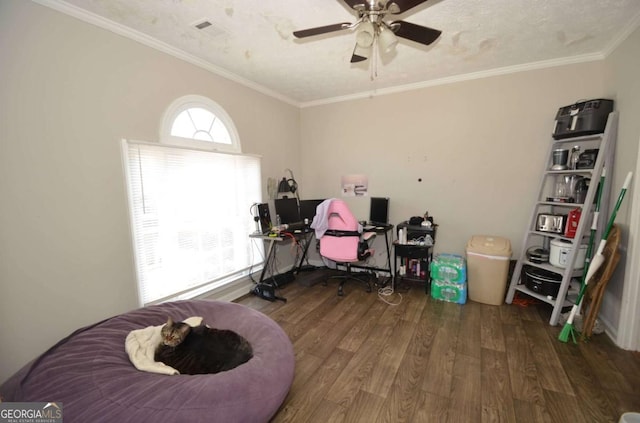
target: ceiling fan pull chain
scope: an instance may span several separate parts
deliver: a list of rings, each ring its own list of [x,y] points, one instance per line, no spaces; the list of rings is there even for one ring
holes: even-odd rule
[[[372,47],[373,59],[371,65],[370,79],[373,81],[377,78],[378,62],[378,48],[377,44],[378,40],[378,37],[374,37],[374,42]]]

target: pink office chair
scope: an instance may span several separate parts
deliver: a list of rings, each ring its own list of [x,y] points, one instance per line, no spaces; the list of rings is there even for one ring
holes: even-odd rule
[[[339,199],[332,199],[328,205],[325,215],[326,221],[326,230],[320,238],[320,256],[335,262],[339,266],[346,267],[346,274],[330,277],[343,279],[338,288],[338,295],[343,296],[343,286],[347,280],[352,279],[365,284],[368,293],[372,291],[368,273],[366,280],[357,273],[352,272],[351,265],[365,260],[373,254],[373,250],[369,249],[368,241],[375,237],[375,233],[362,233],[362,227],[349,209],[345,202]]]

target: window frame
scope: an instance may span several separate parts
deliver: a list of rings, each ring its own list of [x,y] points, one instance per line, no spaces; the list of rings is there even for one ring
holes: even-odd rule
[[[223,152],[238,153],[242,152],[240,140],[237,130],[229,114],[216,102],[206,97],[198,95],[185,95],[173,101],[164,112],[161,122],[160,133],[159,139],[161,143],[206,150]],[[231,144],[227,144],[182,137],[171,135],[171,130],[175,120],[182,112],[192,108],[201,108],[207,110],[223,123],[229,133]]]
[[[251,277],[254,272],[261,271],[264,265],[264,247],[261,243],[256,244],[248,235],[255,226],[252,216],[247,212],[244,230],[239,230],[237,240],[246,240],[246,246],[251,253],[247,256],[249,261],[246,267],[237,268],[231,272],[211,279],[201,280],[198,284],[187,287],[183,285],[179,289],[165,295],[152,298],[145,296],[145,289],[149,292],[154,291],[144,287],[143,268],[147,267],[145,257],[145,253],[137,248],[143,245],[144,239],[140,237],[144,231],[140,230],[146,224],[142,221],[136,221],[136,203],[133,183],[137,180],[133,176],[131,169],[131,156],[129,152],[130,148],[136,146],[158,148],[172,150],[209,154],[218,156],[251,158],[257,160],[258,180],[260,179],[261,169],[261,156],[252,154],[232,153],[190,148],[178,145],[171,145],[155,142],[148,142],[131,139],[121,139],[121,147],[129,216],[129,223],[137,292],[140,306],[146,306],[163,302],[194,298],[204,294],[209,294],[226,289],[235,283]],[[256,198],[248,201],[252,203],[262,196],[262,187],[258,181]],[[233,228],[242,228],[242,224],[236,224]],[[238,209],[238,216],[243,215],[242,209]]]

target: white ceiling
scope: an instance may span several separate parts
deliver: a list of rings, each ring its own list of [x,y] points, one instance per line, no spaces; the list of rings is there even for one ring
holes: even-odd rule
[[[441,37],[429,47],[401,39],[394,56],[350,64],[356,36],[351,29],[301,40],[292,36],[294,30],[356,20],[352,10],[341,0],[33,0],[168,52],[288,102],[302,106],[465,79],[526,69],[602,59],[640,24],[640,0],[431,0],[389,20],[401,19],[444,31]],[[193,27],[205,18],[214,24],[203,32]]]

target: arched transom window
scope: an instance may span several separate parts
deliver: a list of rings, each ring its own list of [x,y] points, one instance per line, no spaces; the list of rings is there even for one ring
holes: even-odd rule
[[[206,97],[194,95],[188,95],[175,100],[168,108],[163,118],[160,138],[161,142],[205,149],[232,152],[241,152],[240,141],[235,127],[232,120],[222,107]]]

